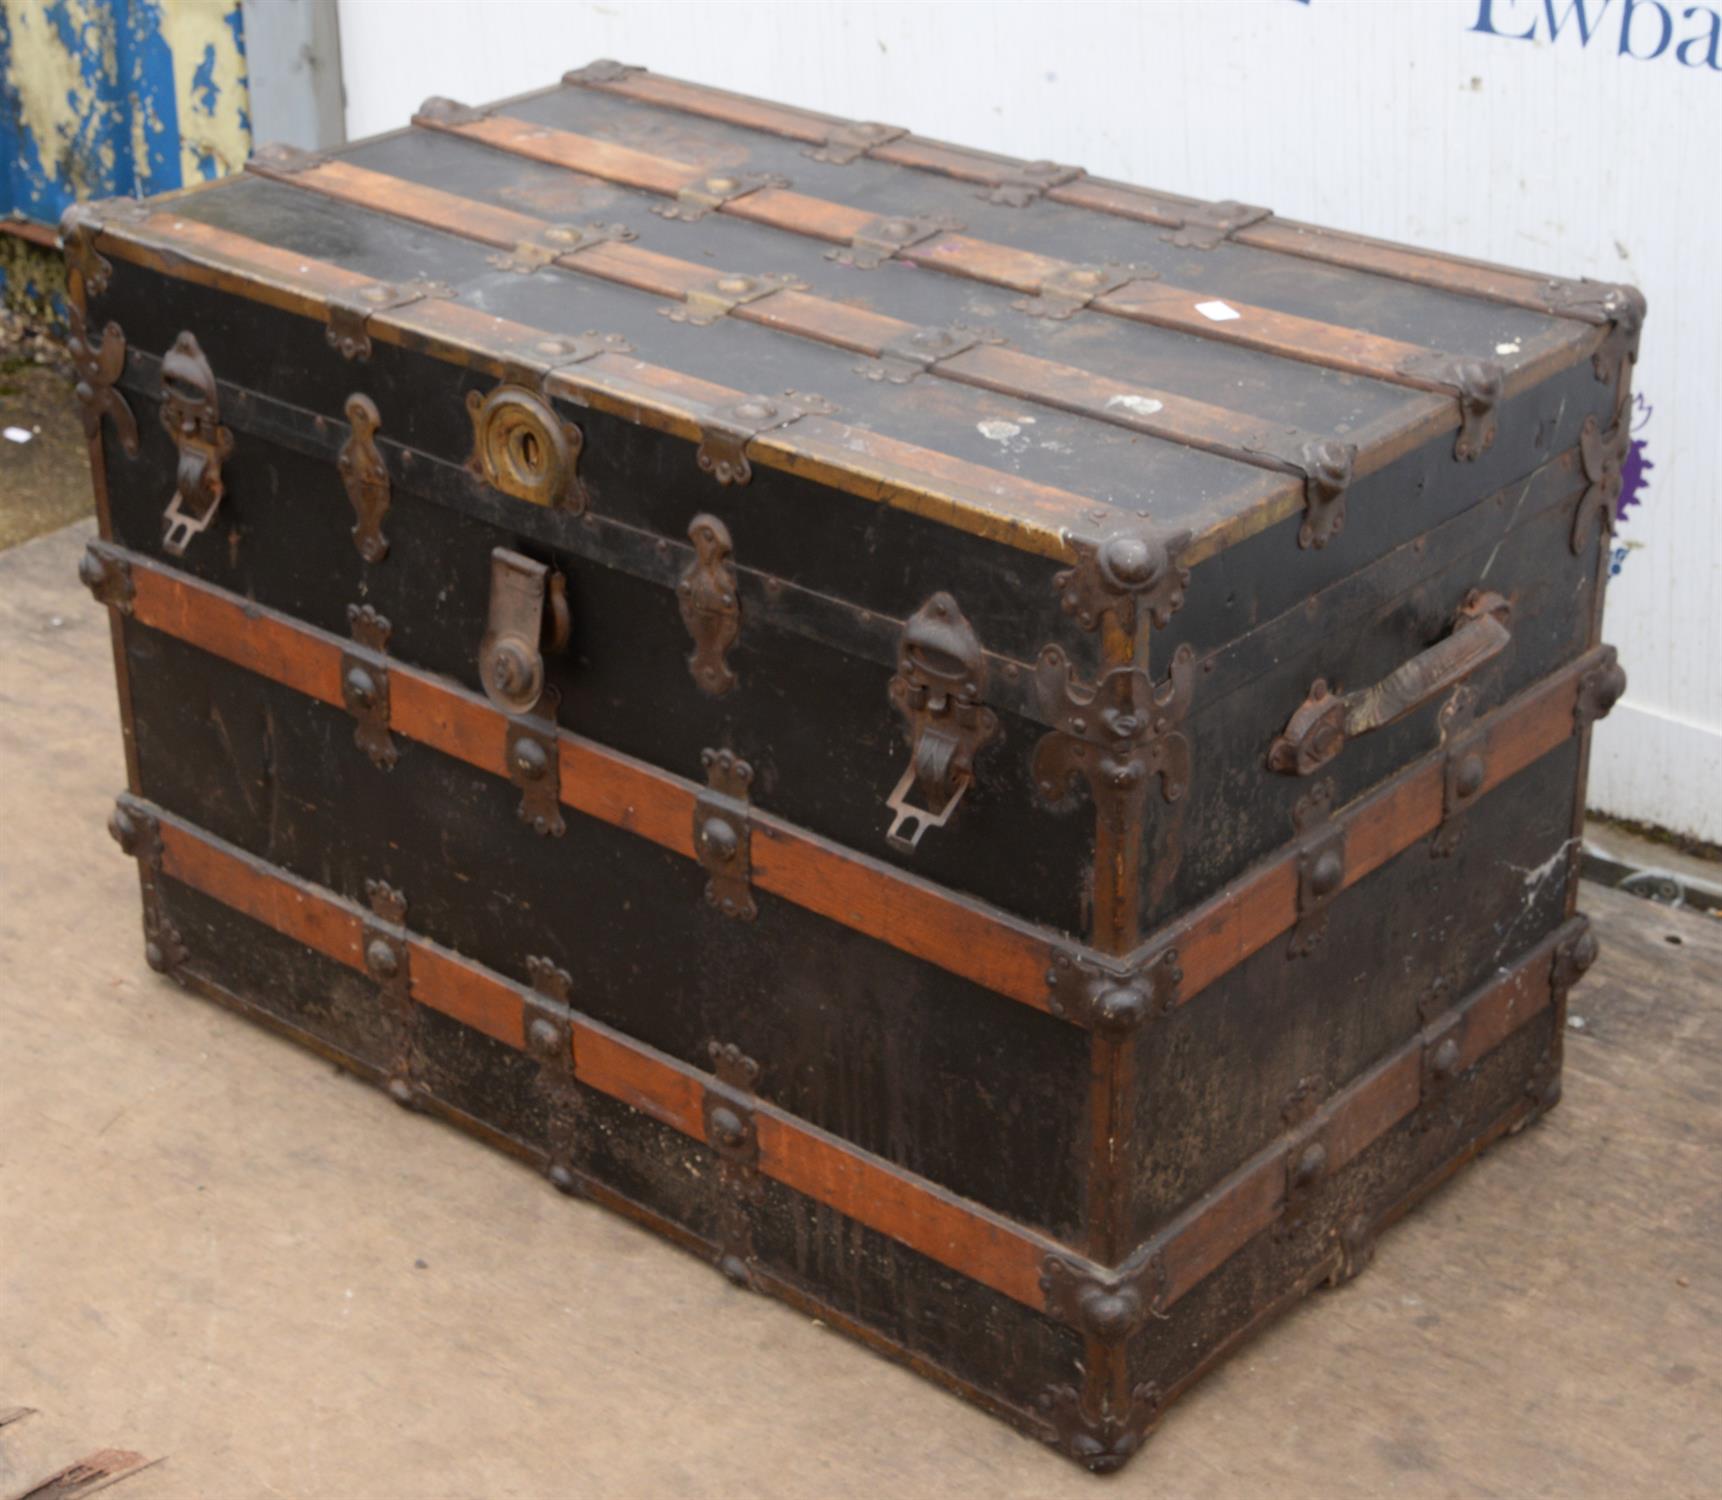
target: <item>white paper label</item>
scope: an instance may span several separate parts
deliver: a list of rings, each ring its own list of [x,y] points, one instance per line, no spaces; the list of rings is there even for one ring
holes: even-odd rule
[[[4,437],[11,442],[22,444],[30,442],[34,435],[31,431],[14,426],[9,426],[4,429]]]
[[[1238,319],[1242,314],[1224,302],[1215,300],[1196,304],[1195,311],[1212,321],[1221,322]]]

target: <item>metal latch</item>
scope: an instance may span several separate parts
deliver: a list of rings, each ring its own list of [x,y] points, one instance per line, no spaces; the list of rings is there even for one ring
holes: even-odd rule
[[[345,411],[351,429],[339,452],[336,464],[356,516],[351,532],[356,548],[367,562],[378,563],[386,557],[390,546],[381,526],[391,504],[391,483],[388,468],[376,442],[381,420],[376,404],[364,393],[353,393],[346,400]]]
[[[529,714],[544,696],[545,672],[541,643],[547,602],[552,622],[548,650],[555,652],[565,647],[572,631],[564,576],[546,565],[500,546],[492,551],[487,629],[479,645],[478,666],[483,689],[494,704],[508,714]]]
[[[782,290],[805,290],[807,284],[786,273],[755,275],[739,273],[722,273],[685,291],[683,302],[660,307],[659,312],[671,320],[697,326],[708,326],[740,305],[756,301]]]
[[[1009,207],[1023,207],[1037,199],[1050,189],[1075,180],[1085,175],[1085,169],[1042,160],[1013,165],[989,188],[980,195],[988,201]]]
[[[1229,200],[1191,204],[1180,208],[1181,217],[1178,226],[1160,235],[1161,239],[1179,248],[1212,250],[1237,231],[1272,216],[1272,210]]]
[[[396,309],[427,298],[453,298],[453,289],[445,283],[416,278],[403,284],[376,282],[329,296],[326,303],[327,325],[325,332],[326,341],[346,359],[363,361],[368,359],[373,349],[368,329],[369,318],[376,313]]]
[[[734,688],[738,679],[728,666],[727,655],[740,633],[740,608],[732,539],[725,524],[716,517],[702,512],[689,523],[688,532],[695,554],[677,582],[679,611],[695,647],[687,659],[690,672],[699,689],[710,696],[722,696]]]
[[[907,129],[874,122],[842,122],[833,125],[820,145],[804,149],[803,154],[816,161],[846,165],[875,148],[908,135]]]
[[[1043,278],[1036,297],[1015,300],[1011,306],[1032,316],[1063,320],[1090,304],[1095,299],[1134,281],[1158,279],[1158,272],[1149,267],[1111,262],[1091,265],[1066,265]]]
[[[710,409],[700,421],[701,439],[696,452],[696,464],[723,484],[746,485],[752,478],[752,468],[746,452],[748,442],[762,433],[786,426],[808,415],[833,415],[838,408],[818,395],[788,391],[777,397],[753,396],[727,406]]]
[[[865,360],[852,367],[870,380],[904,385],[936,364],[983,343],[1001,343],[1002,337],[990,329],[974,330],[958,325],[946,327],[927,327],[917,328],[883,346],[877,358]]]
[[[893,815],[886,837],[899,850],[913,851],[928,828],[945,827],[973,779],[975,754],[998,732],[997,715],[983,703],[988,665],[977,635],[951,595],[941,591],[930,597],[906,624],[900,646],[898,671],[888,687],[890,700],[902,717],[911,750],[910,762],[886,803]],[[912,807],[907,798],[917,789],[926,807]]]
[[[174,556],[183,555],[191,540],[208,527],[225,494],[220,465],[231,455],[234,441],[230,430],[220,424],[219,401],[215,377],[193,334],[183,331],[162,361],[162,423],[178,450],[176,487],[163,516],[163,548]]]
[[[902,251],[941,234],[959,231],[965,226],[954,218],[942,215],[921,216],[885,216],[872,219],[852,236],[848,246],[835,248],[826,252],[826,258],[860,269],[873,269]]]
[[[676,202],[652,205],[651,212],[664,219],[695,223],[731,202],[766,188],[787,188],[791,186],[790,179],[774,173],[743,174],[719,171],[677,191]]]

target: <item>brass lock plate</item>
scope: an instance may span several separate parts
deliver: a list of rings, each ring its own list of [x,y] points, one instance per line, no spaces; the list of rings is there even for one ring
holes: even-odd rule
[[[487,394],[469,392],[466,405],[474,427],[473,467],[489,485],[507,495],[540,506],[565,509],[577,515],[585,511],[585,495],[576,473],[583,437],[578,427],[559,418],[542,396],[520,385],[501,384]]]

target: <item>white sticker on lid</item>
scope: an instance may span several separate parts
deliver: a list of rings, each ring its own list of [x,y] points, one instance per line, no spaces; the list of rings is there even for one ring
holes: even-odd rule
[[[1215,300],[1196,304],[1195,311],[1212,321],[1221,322],[1238,319],[1242,316],[1237,310],[1222,301]]]
[[[9,426],[4,429],[4,437],[13,443],[24,444],[32,441],[34,434],[29,430],[14,426]]]
[[[1129,394],[1118,394],[1109,398],[1105,404],[1108,409],[1127,411],[1138,416],[1147,417],[1159,412],[1163,409],[1163,402],[1144,396]]]
[[[1014,423],[994,420],[977,423],[977,430],[985,437],[992,441],[1005,442],[1019,435],[1022,427]]]

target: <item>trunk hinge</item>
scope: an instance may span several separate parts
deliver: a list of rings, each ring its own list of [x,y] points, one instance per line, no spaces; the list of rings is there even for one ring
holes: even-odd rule
[[[791,187],[790,179],[774,173],[747,174],[719,171],[679,190],[673,203],[654,204],[650,211],[655,215],[669,220],[696,222],[734,201],[767,188],[784,189]]]
[[[827,250],[825,258],[859,269],[874,269],[903,251],[944,233],[959,231],[965,226],[954,218],[942,215],[925,216],[882,216],[869,221],[851,237],[848,246]]]
[[[1229,200],[1182,205],[1178,210],[1181,216],[1177,224],[1160,235],[1162,240],[1179,248],[1212,251],[1238,231],[1272,216],[1272,210]]]
[[[906,624],[899,647],[898,670],[888,685],[889,699],[902,717],[911,752],[909,764],[886,801],[893,817],[886,838],[895,848],[912,853],[927,829],[945,827],[974,778],[974,758],[998,731],[997,715],[984,702],[987,679],[987,657],[972,626],[950,594],[940,591],[927,600]],[[910,806],[909,794],[918,789],[925,807]]]
[[[385,653],[391,630],[390,622],[370,605],[349,605],[347,615],[356,646],[343,650],[340,663],[343,704],[355,721],[354,742],[379,769],[390,770],[399,757],[390,732],[390,677]]]
[[[381,880],[365,880],[365,891],[374,919],[364,922],[362,938],[365,968],[377,984],[384,1004],[389,1054],[386,1091],[402,1107],[416,1107],[422,1064],[416,1005],[411,994],[410,945],[403,930],[407,904],[402,892]]]
[[[528,274],[602,243],[631,241],[636,233],[621,223],[592,223],[583,225],[565,224],[549,224],[540,229],[535,238],[518,242],[511,248],[497,251],[487,257],[487,262],[498,269],[517,274]]]
[[[1544,288],[1545,307],[1551,315],[1572,318],[1608,328],[1608,333],[1592,357],[1593,370],[1598,380],[1618,385],[1623,392],[1629,383],[1624,377],[1636,360],[1640,335],[1647,308],[1646,300],[1637,287],[1586,280],[1556,280],[1549,281]]]
[[[1063,649],[1053,644],[1043,649],[1036,667],[1036,685],[1042,711],[1054,727],[1040,739],[1031,763],[1038,797],[1052,807],[1069,806],[1080,786],[1086,782],[1102,823],[1120,836],[1128,836],[1147,799],[1150,782],[1157,776],[1164,801],[1174,803],[1186,793],[1191,772],[1189,743],[1180,728],[1193,695],[1196,657],[1188,643],[1174,651],[1166,679],[1155,685],[1144,667],[1117,667],[1105,672],[1095,685],[1081,682]]]
[[[1062,609],[1086,631],[1096,631],[1109,613],[1120,633],[1135,634],[1138,607],[1145,609],[1156,628],[1164,629],[1185,598],[1191,571],[1177,561],[1192,539],[1187,529],[1161,538],[1142,525],[1123,529],[1097,543],[1075,537],[1068,539],[1078,558],[1075,565],[1054,577]]]
[[[1183,976],[1175,947],[1160,945],[1134,961],[1113,960],[1086,951],[1070,950],[1056,952],[1047,975],[1050,1013],[1079,1026],[1113,1035],[1125,1035],[1175,1009]]]
[[[1010,207],[1024,207],[1038,199],[1050,189],[1076,180],[1086,175],[1085,169],[1043,160],[1011,164],[998,180],[983,190],[980,196],[992,203]]]
[[[205,530],[213,519],[225,492],[220,468],[235,446],[231,431],[221,424],[216,379],[193,334],[183,330],[161,364],[162,398],[160,420],[178,450],[176,486],[163,515],[163,549],[173,556],[182,556],[192,539]]]
[[[759,1076],[759,1064],[734,1045],[713,1041],[708,1048],[715,1070],[703,1087],[702,1116],[705,1142],[718,1156],[717,1211],[718,1267],[735,1285],[752,1286],[754,1258],[750,1206],[760,1200],[763,1190],[758,1168],[759,1150],[753,1091]]]
[[[753,396],[727,406],[708,408],[699,423],[701,436],[696,453],[696,464],[722,484],[746,485],[752,478],[752,467],[746,451],[750,441],[763,433],[787,426],[809,415],[832,416],[838,408],[818,395],[789,391],[777,397]]]
[[[959,325],[916,328],[882,347],[877,357],[865,359],[852,368],[870,380],[906,384],[943,361],[983,343],[1001,343],[1003,338],[991,329],[974,330]]]
[[[831,127],[820,144],[804,148],[803,154],[814,160],[834,164],[847,165],[876,148],[902,138],[908,134],[907,129],[874,122],[840,122]]]
[[[741,273],[722,273],[686,289],[683,302],[661,305],[657,311],[671,320],[701,327],[708,326],[741,305],[757,301],[783,290],[806,290],[806,283],[787,273],[756,275]]]
[[[571,976],[547,957],[530,956],[525,960],[532,989],[522,995],[524,1050],[538,1064],[536,1090],[546,1112],[546,1175],[559,1192],[578,1194],[582,1187],[574,1163],[579,1139],[582,1109],[578,1086],[571,1013]]]
[[[1015,300],[1011,306],[1032,316],[1058,320],[1067,319],[1096,299],[1134,281],[1159,279],[1159,273],[1150,267],[1108,262],[1101,264],[1073,264],[1064,266],[1042,279],[1036,296]]]
[[[77,377],[74,393],[79,405],[80,420],[88,439],[96,439],[104,414],[112,421],[115,433],[126,456],[135,458],[139,450],[139,435],[134,416],[116,384],[126,365],[126,342],[120,326],[111,320],[104,325],[100,341],[92,344],[87,332],[84,315],[75,301],[68,304],[69,333],[66,347]]]
[[[703,513],[695,516],[687,529],[695,554],[677,582],[678,605],[694,647],[686,662],[698,689],[712,697],[722,696],[736,687],[737,679],[726,658],[738,638],[741,624],[737,574],[733,558],[733,543],[726,525],[714,515]]]
[[[696,794],[693,811],[692,840],[695,854],[708,877],[704,895],[707,904],[727,917],[750,922],[758,915],[751,887],[751,833],[749,791],[754,773],[750,764],[727,749],[706,749],[701,753],[708,779],[708,788]]]

